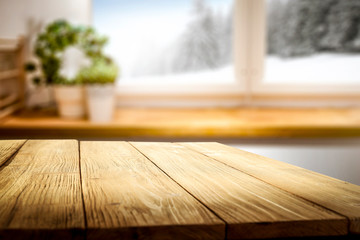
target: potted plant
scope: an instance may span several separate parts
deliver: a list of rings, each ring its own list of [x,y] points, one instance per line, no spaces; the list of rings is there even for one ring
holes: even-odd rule
[[[67,118],[79,118],[85,116],[84,91],[81,82],[73,78],[82,65],[78,64],[78,70],[70,76],[65,75],[63,69],[64,56],[69,48],[78,48],[90,62],[95,59],[103,57],[102,49],[107,42],[107,38],[103,37],[97,35],[93,28],[81,26],[74,26],[64,20],[57,20],[46,27],[45,31],[38,35],[35,44],[35,54],[37,58],[37,64],[33,62],[28,63],[25,69],[29,72],[39,72],[33,75],[33,82],[37,85],[54,86],[55,98],[58,108],[60,116]],[[69,67],[73,67],[78,63],[72,63]],[[72,54],[69,58],[75,58]]]
[[[85,98],[83,85],[79,82],[71,79],[67,79],[62,77],[60,77],[57,81],[54,87],[55,98],[60,116],[64,118],[81,118],[85,117],[86,110],[85,109]]]
[[[114,84],[119,72],[118,68],[110,59],[106,58],[100,58],[95,60],[91,66],[83,68],[79,73],[77,77],[78,81],[80,81],[86,84],[86,90],[88,111],[91,122],[107,122],[111,120],[113,116],[114,105],[115,97],[115,84]]]

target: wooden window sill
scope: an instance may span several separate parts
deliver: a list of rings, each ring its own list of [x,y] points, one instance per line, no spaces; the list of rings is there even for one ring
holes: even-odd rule
[[[207,139],[230,138],[275,138],[298,137],[360,137],[360,108],[335,109],[325,108],[317,109],[255,108],[213,109],[159,109],[137,108],[122,108],[116,110],[113,122],[105,124],[98,124],[92,123],[87,120],[67,120],[59,118],[54,110],[30,111],[24,111],[16,115],[8,117],[0,122],[0,138],[135,138],[198,138]]]

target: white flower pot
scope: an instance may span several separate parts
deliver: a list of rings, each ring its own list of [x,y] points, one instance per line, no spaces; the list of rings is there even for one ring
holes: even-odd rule
[[[55,97],[57,104],[59,113],[61,117],[66,118],[83,118],[85,115],[85,103],[84,88],[81,86],[56,86],[54,87],[55,93]]]
[[[93,85],[89,85],[86,87],[87,97],[87,102],[89,117],[92,122],[108,122],[112,120],[114,107],[114,97],[115,89],[114,84],[95,84]]]

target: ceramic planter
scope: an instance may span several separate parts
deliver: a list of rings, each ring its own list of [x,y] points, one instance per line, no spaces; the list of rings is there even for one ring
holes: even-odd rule
[[[89,116],[92,122],[108,122],[112,120],[114,108],[115,96],[115,88],[114,84],[94,84],[86,86],[87,100],[87,104]]]
[[[59,113],[61,117],[66,118],[83,118],[85,115],[85,103],[84,88],[81,86],[56,86],[54,87],[55,93],[55,97],[57,104]]]

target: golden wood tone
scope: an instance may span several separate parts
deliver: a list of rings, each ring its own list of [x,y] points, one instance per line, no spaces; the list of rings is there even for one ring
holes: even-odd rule
[[[3,80],[11,78],[15,78],[19,76],[19,70],[15,69],[16,70],[9,70],[2,72],[0,72],[0,81]]]
[[[0,119],[9,115],[23,107],[25,103],[25,85],[24,62],[24,46],[25,42],[23,37],[20,37],[16,39],[0,39],[0,53],[14,53],[16,57],[13,69],[4,69],[0,68],[0,91],[0,110]]]
[[[211,209],[228,224],[227,239],[249,239],[306,236],[319,236],[342,235],[347,234],[347,220],[343,217],[289,193],[265,183],[259,180],[183,146],[169,143],[139,143],[131,143],[186,190]]]
[[[145,109],[123,108],[116,110],[114,120],[107,124],[93,124],[86,120],[65,120],[58,118],[55,111],[35,112],[25,112],[16,116],[10,116],[0,124],[0,138],[55,138],[110,137],[118,138],[122,137],[177,138],[210,138],[269,137],[360,137],[360,109],[356,108],[340,109],[286,109],[266,108],[202,109]]]
[[[88,227],[88,239],[130,239],[135,236],[140,239],[225,239],[225,224],[184,190],[170,179],[160,170],[128,143],[124,142],[81,142],[81,168],[84,200]]]
[[[182,145],[190,148],[219,161],[235,168],[241,171],[264,181],[274,186],[278,187],[310,201],[347,217],[350,222],[350,232],[360,234],[360,186],[352,184],[332,178],[298,167],[282,162],[274,160],[217,143],[183,143]]]
[[[25,140],[0,140],[0,167],[7,161],[8,161],[11,156],[25,143]]]
[[[0,239],[64,239],[79,238],[83,239],[84,219],[81,195],[79,168],[79,156],[78,143],[72,140],[56,141],[52,140],[44,141],[36,141],[30,140],[21,148],[14,158],[1,167],[0,174]]]
[[[8,140],[0,142],[0,221],[0,240],[27,239],[231,239],[239,239],[330,236],[346,237],[356,239],[360,236],[359,225],[360,187],[290,165],[215,143],[174,143],[80,142],[73,140]]]

